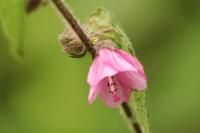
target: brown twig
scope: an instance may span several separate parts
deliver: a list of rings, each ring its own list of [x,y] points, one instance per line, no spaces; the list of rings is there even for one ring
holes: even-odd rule
[[[67,21],[70,25],[74,31],[75,33],[76,31],[76,33],[80,39],[84,44],[89,52],[91,53],[92,57],[96,56],[95,55],[95,48],[94,50],[93,45],[91,41],[87,35],[86,33],[85,35],[85,33],[79,24],[75,19],[71,13],[67,8],[62,0],[52,0],[52,1],[59,11]]]

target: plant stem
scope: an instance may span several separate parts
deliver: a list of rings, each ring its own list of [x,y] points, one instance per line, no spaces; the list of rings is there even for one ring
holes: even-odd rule
[[[73,16],[70,11],[69,11],[65,5],[65,3],[61,0],[52,0],[52,1],[56,7],[66,20],[70,25],[74,31],[75,33],[76,31],[76,33],[82,42],[83,42],[87,49],[91,54],[94,59],[95,53],[95,48],[94,50],[93,45],[91,41],[87,35],[83,30],[77,21]]]
[[[62,0],[52,0],[53,4],[55,5],[58,10],[63,16],[73,29],[74,31],[78,36],[82,42],[83,42],[87,49],[91,54],[94,59],[95,55],[95,50],[91,41],[81,27],[67,8]],[[131,126],[131,127],[135,132],[136,133],[142,133],[142,130],[140,125],[136,120],[135,116],[133,114],[130,106],[126,103],[122,103],[121,106],[124,113]]]
[[[132,129],[133,127],[133,130],[137,133],[142,133],[142,130],[140,124],[136,121],[136,117],[134,116],[133,111],[129,105],[127,104],[129,103],[122,103],[121,106],[124,113],[126,117],[128,122],[130,125],[129,125]]]

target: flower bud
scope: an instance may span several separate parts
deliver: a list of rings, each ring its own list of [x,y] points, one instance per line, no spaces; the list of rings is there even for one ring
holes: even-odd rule
[[[59,37],[60,42],[61,42],[64,47],[64,51],[70,55],[68,56],[75,58],[79,58],[85,55],[86,51],[86,47],[85,46],[73,30],[74,29],[68,28],[70,29],[66,29]]]

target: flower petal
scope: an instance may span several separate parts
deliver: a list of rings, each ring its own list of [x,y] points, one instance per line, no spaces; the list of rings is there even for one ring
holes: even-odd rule
[[[106,48],[104,48],[100,50],[99,54],[95,59],[89,71],[88,78],[87,82],[88,81],[90,85],[95,86],[103,79],[106,77],[114,75],[118,73],[118,72],[129,71],[133,71],[137,72],[137,69],[132,65],[124,59],[114,51]]]
[[[122,85],[126,88],[133,88],[137,90],[143,90],[147,87],[146,78],[144,78],[144,76],[138,73],[131,71],[127,71],[123,72],[120,72],[116,75]]]
[[[89,94],[88,99],[89,104],[91,104],[95,101],[98,94],[99,94],[100,88],[96,87],[91,87],[90,90]]]
[[[104,78],[108,76],[113,75],[118,72],[108,65],[102,63],[104,63],[100,57],[98,55],[93,62],[93,63],[90,68],[88,75],[88,80],[87,78],[88,83],[92,86],[97,86],[98,83]]]
[[[143,75],[144,77],[145,79],[146,77],[146,76],[142,65],[137,58],[133,56],[128,54],[128,53],[124,51],[119,49],[115,49],[116,52],[124,59],[137,69],[139,73]]]

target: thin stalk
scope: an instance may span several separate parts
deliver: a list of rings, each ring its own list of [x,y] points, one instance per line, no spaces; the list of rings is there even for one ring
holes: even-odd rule
[[[76,31],[76,33],[80,39],[84,44],[89,52],[90,52],[93,58],[95,55],[95,48],[94,50],[92,42],[87,35],[83,30],[77,21],[73,16],[66,6],[65,7],[65,3],[61,0],[52,0],[53,3],[58,10],[63,16],[65,19],[70,25],[74,31],[75,33]]]
[[[132,128],[135,132],[136,133],[142,133],[141,125],[140,125],[136,119],[136,117],[133,113],[133,111],[129,105],[127,104],[129,103],[122,103],[121,106],[123,113],[124,113],[130,128]]]

